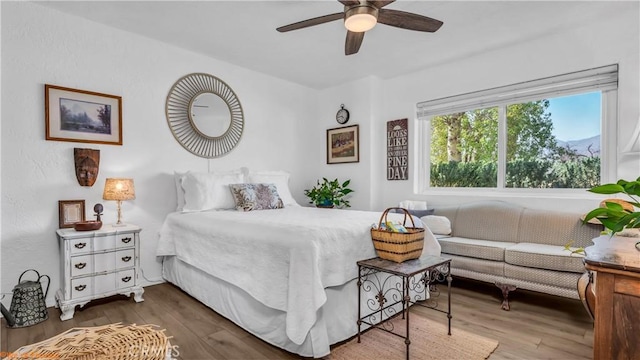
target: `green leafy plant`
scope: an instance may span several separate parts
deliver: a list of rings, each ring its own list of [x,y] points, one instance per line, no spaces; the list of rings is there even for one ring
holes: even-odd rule
[[[349,179],[341,183],[336,179],[330,181],[326,178],[323,178],[323,181],[318,180],[317,185],[309,189],[304,190],[305,195],[310,199],[309,203],[314,204],[319,207],[350,207],[349,201],[344,198],[354,191],[347,186],[351,183]]]
[[[570,242],[564,245],[564,250],[569,251],[570,251],[570,255],[577,254],[585,255],[585,250],[583,247],[579,247],[574,249],[572,249],[572,245],[574,244],[574,241],[570,241]]]
[[[640,177],[634,181],[619,180],[617,183],[612,183],[594,187],[587,191],[599,194],[624,194],[631,200],[608,199],[603,201],[604,204],[597,208],[590,211],[585,217],[584,221],[585,223],[590,220],[596,218],[602,223],[605,228],[609,229],[612,235],[625,229],[640,228],[640,211],[636,211],[636,208],[640,208],[640,203],[636,197],[640,197]]]

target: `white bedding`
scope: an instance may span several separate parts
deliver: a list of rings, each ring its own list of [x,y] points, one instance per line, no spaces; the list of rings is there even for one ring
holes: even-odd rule
[[[168,215],[162,227],[157,252],[158,256],[175,255],[179,259],[207,273],[237,286],[265,305],[286,312],[286,335],[296,344],[302,344],[316,320],[317,311],[327,300],[325,288],[344,284],[357,276],[356,261],[377,256],[372,244],[369,230],[372,224],[378,222],[381,213],[348,210],[288,207],[284,209],[246,212],[230,211],[213,211],[190,213],[173,213]],[[440,255],[440,246],[430,231],[426,228],[423,254]],[[402,214],[389,214],[390,219],[402,219]]]

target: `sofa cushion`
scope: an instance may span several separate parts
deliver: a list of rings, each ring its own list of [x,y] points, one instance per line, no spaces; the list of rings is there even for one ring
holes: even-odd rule
[[[509,283],[509,278],[547,285],[555,286],[572,290],[572,294],[577,294],[577,282],[581,275],[581,274],[570,272],[564,272],[551,270],[539,269],[517,266],[505,263],[504,272],[507,279],[504,280],[505,283]]]
[[[520,217],[523,210],[521,206],[500,201],[481,201],[460,205],[457,210],[455,220],[451,219],[452,223],[452,235],[457,237],[486,240],[490,240],[500,242],[517,242]],[[438,209],[436,209],[436,215],[440,215]]]
[[[442,253],[464,256],[497,261],[504,261],[505,248],[515,245],[515,243],[509,242],[503,242],[484,240],[471,239],[459,237],[448,237],[444,238],[439,238]]]
[[[603,226],[590,224],[583,225],[578,214],[532,209],[525,209],[522,214],[519,229],[517,243],[536,243],[562,246],[572,242],[574,246],[586,247],[592,244],[591,239],[599,237]]]
[[[562,246],[551,245],[532,243],[519,243],[510,247],[505,250],[505,261],[509,264],[534,268],[581,273],[585,272],[585,268],[583,262],[583,255],[579,254],[573,254]]]
[[[505,263],[501,261],[494,261],[474,258],[442,253],[443,257],[452,259],[451,264],[451,268],[460,269],[486,274],[504,277],[504,267]]]

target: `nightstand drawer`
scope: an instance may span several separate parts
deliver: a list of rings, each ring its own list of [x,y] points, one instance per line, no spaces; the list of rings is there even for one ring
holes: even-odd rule
[[[133,267],[135,263],[135,249],[127,249],[125,250],[120,250],[116,252],[116,268],[119,269],[130,267]]]
[[[135,244],[135,239],[134,234],[130,233],[128,234],[121,234],[119,235],[117,240],[116,241],[116,248],[133,247]]]
[[[94,270],[95,273],[101,273],[116,270],[115,263],[115,252],[107,252],[109,253],[94,254],[94,261],[95,265]]]
[[[75,277],[92,273],[94,268],[93,255],[84,255],[80,256],[75,256],[71,257],[71,277]]]
[[[111,234],[113,235],[99,236],[94,238],[94,248],[96,252],[104,251],[115,250],[116,246],[117,235],[115,234]]]
[[[80,238],[78,239],[73,239],[68,241],[70,251],[71,255],[86,253],[93,251],[93,243],[91,238]]]
[[[118,272],[117,275],[118,289],[130,287],[134,286],[136,282],[135,281],[135,274],[134,269],[128,269],[130,270],[126,270]]]
[[[94,238],[94,242],[93,247],[96,252],[113,250],[121,248],[130,247],[134,248],[135,242],[135,237],[133,233],[127,233],[123,234],[116,234],[98,237]]]
[[[86,278],[72,279],[71,282],[71,298],[74,299],[89,296],[93,294],[93,277],[84,277]]]
[[[98,275],[94,276],[94,285],[95,293],[97,294],[110,293],[116,289],[116,273],[112,272],[112,273]]]

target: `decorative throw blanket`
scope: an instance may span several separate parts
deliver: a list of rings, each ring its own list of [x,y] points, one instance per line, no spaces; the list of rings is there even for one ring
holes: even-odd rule
[[[161,229],[157,252],[158,256],[173,256],[207,273],[237,286],[267,306],[286,312],[286,334],[294,343],[301,344],[316,320],[316,312],[326,301],[325,288],[344,284],[358,276],[356,261],[376,257],[370,234],[372,224],[377,224],[381,213],[349,210],[288,207],[283,209],[245,212],[233,211],[214,211],[187,213],[173,213],[168,215]],[[440,246],[430,231],[426,228],[423,254],[440,255]],[[403,214],[389,214],[389,220],[402,220]]]

